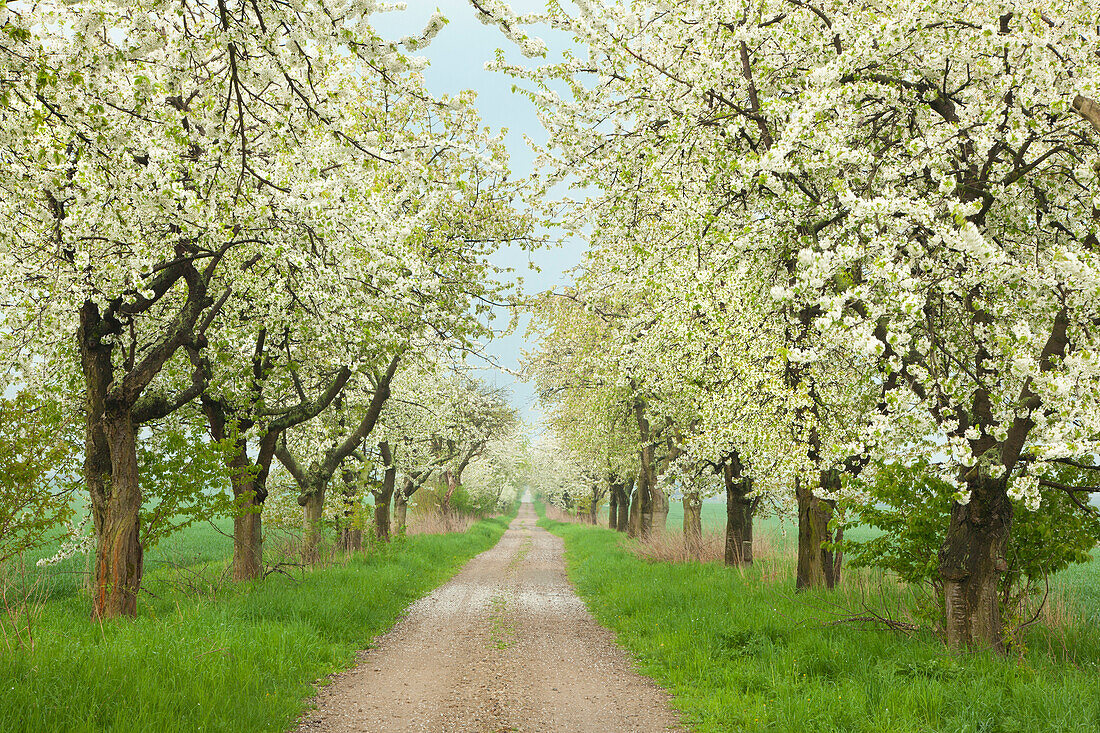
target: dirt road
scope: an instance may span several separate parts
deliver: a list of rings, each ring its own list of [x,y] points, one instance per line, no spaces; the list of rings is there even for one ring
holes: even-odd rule
[[[669,708],[667,694],[634,672],[624,652],[614,644],[610,632],[596,624],[565,578],[561,539],[536,526],[532,505],[525,504],[497,546],[473,559],[452,580],[412,606],[406,618],[378,640],[376,647],[362,654],[359,666],[335,678],[317,697],[317,709],[304,713],[298,730],[306,733],[357,731],[429,731],[433,733],[576,732],[622,733],[679,730],[677,717]]]

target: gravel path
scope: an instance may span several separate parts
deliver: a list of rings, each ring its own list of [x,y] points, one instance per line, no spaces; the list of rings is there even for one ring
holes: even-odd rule
[[[406,618],[377,640],[376,647],[361,654],[359,666],[334,678],[317,696],[317,709],[303,714],[298,730],[305,733],[357,731],[457,733],[552,732],[592,731],[620,733],[682,730],[668,704],[668,695],[650,681],[636,674],[623,650],[615,645],[611,633],[596,623],[565,578],[561,539],[536,526],[534,509],[526,502],[498,545],[471,560],[457,576],[412,606]]]

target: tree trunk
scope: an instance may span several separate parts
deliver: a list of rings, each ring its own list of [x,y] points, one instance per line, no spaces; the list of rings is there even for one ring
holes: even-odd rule
[[[393,501],[393,520],[394,532],[398,535],[404,534],[406,530],[407,516],[407,498],[403,492],[396,492]]]
[[[107,404],[103,425],[109,448],[112,468],[111,489],[97,550],[95,595],[93,615],[96,619],[136,615],[136,603],[143,567],[143,552],[140,542],[140,513],[142,502],[137,463],[136,438],[131,412],[127,407]]]
[[[645,479],[645,491],[641,497],[641,536],[648,536],[653,532],[655,527],[662,532],[667,521],[668,507],[668,499],[655,485],[654,459],[652,446],[647,446],[640,451],[640,472],[639,477]],[[663,508],[663,513],[660,517],[660,521],[655,524],[655,511],[660,512]]]
[[[246,581],[260,578],[263,573],[262,546],[262,502],[258,500],[255,490],[249,489],[237,494],[240,504],[238,509],[241,513],[234,517],[232,571],[234,581]]]
[[[669,513],[670,507],[669,499],[661,489],[654,482],[651,486],[651,495],[650,504],[651,510],[649,516],[648,531],[653,532],[662,533],[666,531],[667,527],[667,518]]]
[[[648,470],[649,474],[648,481],[650,490],[649,511],[650,518],[647,527],[648,532],[664,533],[667,529],[667,519],[670,509],[670,500],[658,482],[662,471],[658,471],[653,449],[649,448],[649,455]]]
[[[103,423],[106,396],[113,376],[111,345],[103,343],[97,334],[99,315],[95,306],[89,303],[81,311],[81,323],[78,332],[83,374],[85,379],[85,441],[84,478],[89,494],[96,540],[102,539],[110,488],[111,460],[109,446]]]
[[[385,470],[382,489],[374,493],[375,506],[374,511],[374,522],[375,538],[381,542],[389,542],[391,538],[390,529],[390,503],[395,493],[396,467],[390,464]]]
[[[391,532],[390,501],[392,497],[392,491],[390,496],[376,497],[375,502],[373,522],[374,522],[374,534],[376,539],[381,542],[389,542],[391,539]]]
[[[1004,552],[1011,528],[1013,509],[1008,497],[1005,480],[981,477],[966,484],[971,493],[969,504],[954,503],[946,538],[939,552],[939,572],[944,584],[947,640],[949,645],[957,647],[986,648],[1004,652],[1003,630],[998,598],[1001,576],[1007,568]]]
[[[339,544],[340,550],[349,555],[353,554],[362,550],[363,530],[350,526],[344,526],[341,530],[339,540]]]
[[[631,538],[641,538],[643,531],[643,505],[648,499],[649,492],[646,483],[644,472],[639,472],[635,482],[634,489],[632,493],[629,512],[628,535]]]
[[[591,488],[590,501],[588,511],[588,523],[594,526],[597,524],[598,518],[598,512],[599,492],[598,483],[594,483]]]
[[[634,410],[641,446],[638,452],[639,463],[638,488],[639,518],[635,526],[633,514],[631,518],[631,536],[647,536],[654,527],[654,510],[656,509],[659,516],[658,529],[663,530],[667,521],[668,505],[667,498],[655,485],[654,454],[651,442],[651,427],[645,412],[646,407],[644,401],[636,397],[634,403]]]
[[[795,483],[799,514],[798,559],[796,582],[796,590],[823,586],[830,589],[835,586],[837,569],[833,549],[823,546],[834,541],[828,525],[833,515],[836,501],[819,498],[806,485],[800,477]],[[825,471],[821,473],[820,486],[828,490],[839,486],[839,473],[835,471]]]
[[[618,518],[616,529],[620,532],[627,533],[629,529],[630,515],[631,496],[635,483],[633,478],[628,478],[625,484],[620,484],[619,487],[620,494]]]
[[[97,546],[93,574],[94,618],[106,615],[105,575],[107,568],[101,566],[111,555],[108,545],[107,522],[111,492],[111,448],[104,427],[107,393],[113,376],[111,344],[102,342],[98,334],[100,319],[98,308],[89,302],[82,307],[78,339],[85,384],[85,437],[84,480],[89,493],[91,511]],[[102,599],[99,590],[105,591]]]
[[[757,502],[747,498],[752,490],[752,479],[743,476],[743,471],[739,458],[735,455],[732,461],[724,466],[723,473],[727,502],[727,519],[725,537],[724,559],[725,565],[751,565],[753,561],[753,518]]]
[[[356,481],[357,476],[356,472],[347,469],[342,472],[343,486],[341,493],[342,510],[337,517],[337,544],[340,550],[347,554],[351,554],[362,550],[363,530],[356,504],[360,495],[360,488]]]
[[[260,578],[263,572],[262,559],[262,532],[261,513],[263,500],[266,496],[261,479],[251,471],[253,466],[247,454],[247,440],[242,437],[236,441],[234,454],[226,459],[226,467],[229,473],[237,511],[234,517],[233,540],[232,575],[234,581],[246,581]]]
[[[615,484],[611,482],[609,490],[609,497],[608,501],[609,511],[608,528],[613,530],[616,529],[618,521],[619,490]]]
[[[319,559],[319,545],[322,532],[324,497],[324,488],[302,494],[299,498],[299,503],[304,507],[304,516],[302,546],[302,558],[304,563],[309,564],[316,563]]]
[[[683,509],[683,538],[685,550],[693,557],[699,558],[702,546],[701,508],[702,501],[700,496],[695,493],[685,493],[682,499]]]
[[[443,499],[441,505],[441,511],[444,516],[449,516],[451,513],[451,500],[459,485],[458,477],[450,470],[446,470],[443,475],[444,482],[446,487]]]

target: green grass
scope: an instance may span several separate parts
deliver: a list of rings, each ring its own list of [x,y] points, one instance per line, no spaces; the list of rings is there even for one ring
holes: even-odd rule
[[[89,605],[77,582],[60,573],[34,625],[34,649],[0,650],[0,731],[283,731],[300,715],[313,691],[313,681],[351,665],[356,650],[368,647],[375,636],[389,628],[410,603],[454,574],[468,559],[494,545],[507,527],[508,518],[483,520],[465,533],[411,536],[340,565],[292,576],[271,575],[265,581],[241,585],[221,584],[219,594],[191,593],[171,576],[186,572],[188,579],[204,567],[224,568],[230,541],[209,527],[194,526],[152,553],[148,582],[158,595],[142,594],[138,619],[101,624],[89,621]]]
[[[622,535],[604,529],[542,520],[541,524],[565,539],[569,576],[598,620],[613,630],[638,660],[639,670],[667,687],[693,731],[753,731],[902,733],[924,731],[1006,733],[1015,731],[1100,732],[1100,632],[1095,623],[1082,622],[1057,632],[1033,627],[1026,637],[1027,650],[1021,657],[999,658],[989,654],[951,654],[932,637],[908,637],[880,629],[831,624],[838,610],[826,592],[795,594],[791,580],[762,580],[769,570],[761,564],[743,572],[715,564],[648,563],[631,554]],[[1089,574],[1096,588],[1096,562],[1077,570]]]

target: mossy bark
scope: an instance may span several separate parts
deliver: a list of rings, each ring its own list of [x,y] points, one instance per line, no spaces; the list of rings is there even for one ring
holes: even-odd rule
[[[800,590],[821,587],[832,589],[836,584],[840,570],[832,546],[835,539],[829,528],[835,509],[835,500],[818,497],[802,479],[795,482],[799,515],[798,560],[796,575],[796,588]],[[835,471],[826,471],[821,473],[819,489],[832,491],[839,486],[839,473]]]
[[[1005,550],[1013,518],[1013,509],[1004,479],[979,478],[967,483],[971,498],[967,504],[954,503],[945,541],[939,552],[939,574],[943,581],[946,609],[946,632],[948,644],[955,647],[988,648],[1004,652],[1003,628],[999,602],[1000,583],[1007,566]]]

